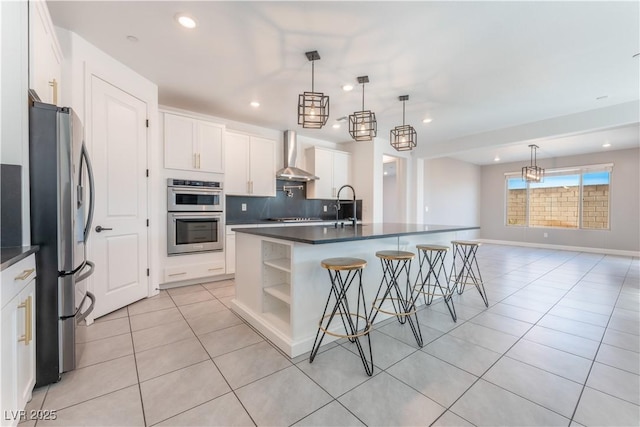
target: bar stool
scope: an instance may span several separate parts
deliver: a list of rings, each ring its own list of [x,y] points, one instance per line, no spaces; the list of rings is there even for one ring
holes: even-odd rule
[[[430,305],[433,301],[434,296],[442,296],[454,322],[458,321],[452,296],[453,290],[450,288],[444,263],[449,247],[440,245],[420,244],[417,245],[419,261],[419,270],[415,284],[414,289],[418,294],[422,294],[426,305]],[[440,284],[440,277],[444,272],[445,288]]]
[[[411,263],[416,254],[410,252],[395,250],[386,250],[376,252],[376,256],[380,259],[383,271],[383,276],[375,298],[373,302],[372,307],[370,323],[373,324],[376,316],[380,312],[391,315],[396,317],[401,324],[409,323],[417,343],[421,348],[423,345],[423,341],[417,317],[415,304],[409,275]],[[393,306],[394,311],[392,312],[382,308],[382,306],[386,300],[390,300]],[[403,292],[398,280],[404,271],[406,278],[406,284]]]
[[[328,271],[331,283],[331,289],[321,318],[319,322],[319,326],[310,355],[309,361],[312,363],[320,347],[325,334],[347,339],[356,345],[367,375],[371,376],[373,372],[372,354],[370,337],[371,323],[368,319],[367,307],[365,302],[362,281],[362,272],[367,263],[365,259],[342,257],[325,259],[321,261],[321,266]],[[351,312],[347,296],[348,291],[357,276],[358,282],[358,292],[356,302],[356,312]],[[329,330],[331,324],[336,315],[341,318],[345,333],[341,334]],[[367,336],[369,358],[367,359],[365,351],[359,338],[363,336]],[[329,308],[333,296],[334,302],[333,308]],[[347,272],[346,277],[341,276],[343,271]]]
[[[453,261],[450,278],[453,282],[453,288],[457,290],[458,294],[462,294],[465,288],[466,284],[470,284],[474,285],[480,294],[486,307],[488,307],[488,301],[476,257],[477,250],[481,243],[472,241],[455,240],[451,242],[453,246]]]

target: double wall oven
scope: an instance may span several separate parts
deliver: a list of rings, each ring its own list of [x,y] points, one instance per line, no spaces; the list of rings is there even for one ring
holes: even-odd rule
[[[222,183],[213,181],[198,181],[169,178],[167,182],[167,255],[173,255],[222,250],[224,239],[224,200]]]

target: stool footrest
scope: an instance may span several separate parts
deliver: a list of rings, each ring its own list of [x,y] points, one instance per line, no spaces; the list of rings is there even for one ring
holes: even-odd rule
[[[369,334],[372,325],[365,316],[355,313],[346,313],[338,311],[334,314],[331,314],[323,316],[319,323],[319,329],[328,335],[341,338],[354,338],[363,336]],[[330,331],[322,326],[324,319],[334,316],[334,315],[338,315],[342,316],[347,315],[359,318],[364,320],[366,326],[363,330],[354,334],[340,334]]]
[[[413,306],[413,310],[406,312],[399,313],[395,311],[387,311],[381,308],[376,306],[379,303],[386,300],[394,301],[398,301],[399,303],[403,303],[402,305],[408,304],[412,304],[412,302],[399,298],[394,298],[389,297],[385,298],[379,298],[373,301],[372,309],[382,313],[391,315],[396,316],[409,316],[417,312],[414,304]]]
[[[431,292],[422,290],[423,286],[422,284],[419,284],[414,287],[414,291],[420,294],[428,295],[431,296],[435,296],[450,297],[454,294],[454,290],[448,290],[450,291],[444,293],[442,292]],[[425,284],[423,285],[428,287],[432,286],[435,288],[436,284]]]

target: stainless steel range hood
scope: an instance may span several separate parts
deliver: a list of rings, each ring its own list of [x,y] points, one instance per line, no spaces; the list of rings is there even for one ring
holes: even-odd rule
[[[318,177],[295,166],[297,158],[297,143],[296,132],[291,130],[286,130],[284,133],[284,167],[276,172],[276,178],[279,179],[294,181],[310,181],[319,179]]]

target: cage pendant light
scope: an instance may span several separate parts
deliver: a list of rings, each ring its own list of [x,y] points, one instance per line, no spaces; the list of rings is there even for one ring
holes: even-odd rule
[[[529,146],[531,150],[531,154],[530,165],[522,168],[522,180],[529,182],[541,182],[544,177],[544,169],[537,166],[537,162],[536,151],[539,147],[537,145],[531,144]]]
[[[349,132],[352,138],[356,141],[371,141],[377,134],[377,121],[373,112],[368,110],[364,110],[364,85],[369,82],[368,76],[361,76],[357,78],[358,83],[362,84],[363,91],[362,94],[362,110],[355,112],[349,116]]]
[[[409,151],[416,147],[417,143],[417,134],[416,129],[409,125],[405,125],[405,102],[409,99],[409,95],[403,95],[398,98],[403,104],[403,120],[401,126],[397,126],[390,131],[390,145],[398,151]]]
[[[312,83],[311,92],[305,92],[299,95],[298,106],[298,124],[306,128],[311,128],[320,129],[326,124],[329,116],[329,96],[314,91],[314,61],[321,59],[317,51],[305,52],[306,57],[312,64]]]

